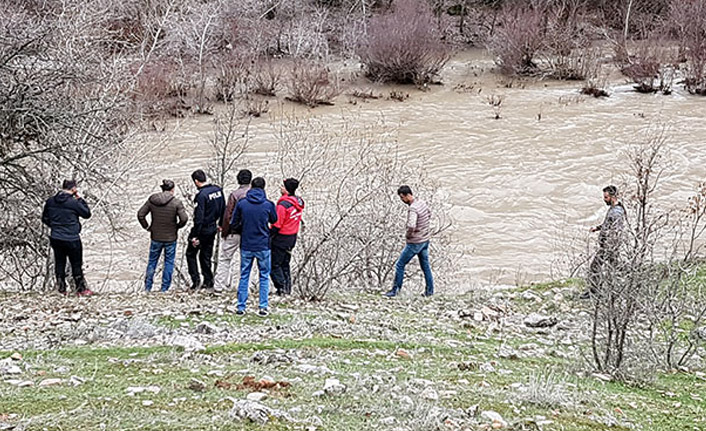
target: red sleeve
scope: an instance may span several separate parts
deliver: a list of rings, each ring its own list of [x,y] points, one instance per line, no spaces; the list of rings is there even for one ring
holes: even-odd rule
[[[277,204],[276,206],[277,222],[272,226],[279,229],[283,228],[282,227],[285,219],[286,213],[286,209],[283,205]]]

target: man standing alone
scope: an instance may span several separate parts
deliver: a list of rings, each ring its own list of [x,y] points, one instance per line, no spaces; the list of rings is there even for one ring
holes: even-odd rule
[[[200,169],[193,172],[191,177],[199,191],[194,199],[195,206],[194,211],[194,224],[190,233],[186,254],[188,269],[192,282],[191,290],[197,289],[201,283],[199,271],[199,263],[203,277],[203,288],[209,289],[214,287],[213,274],[211,268],[211,262],[215,237],[223,218],[225,207],[225,201],[221,187],[206,183],[206,174]]]
[[[593,260],[590,265],[588,281],[589,289],[584,292],[580,297],[582,299],[589,299],[591,295],[599,292],[599,286],[602,278],[606,276],[605,271],[611,272],[617,269],[617,261],[624,223],[625,215],[625,210],[623,206],[619,201],[617,187],[613,185],[608,185],[603,190],[603,201],[609,207],[602,224],[591,228],[591,232],[599,232],[599,248]]]
[[[217,270],[215,277],[215,289],[218,293],[230,287],[232,276],[232,260],[234,255],[240,244],[240,234],[235,232],[230,229],[230,222],[237,202],[245,197],[250,187],[250,183],[252,179],[252,173],[248,170],[240,170],[237,176],[239,187],[230,193],[221,225],[221,234],[222,238]]]
[[[175,183],[170,180],[163,180],[161,186],[162,192],[151,195],[147,201],[139,210],[137,216],[142,227],[150,232],[151,240],[148,263],[145,278],[145,291],[150,292],[152,288],[154,275],[160,256],[164,249],[164,267],[162,277],[161,291],[166,292],[171,284],[176,251],[177,231],[186,225],[188,217],[181,201],[174,196]],[[147,223],[146,216],[151,213],[151,223]]]
[[[422,201],[414,198],[411,188],[406,185],[400,186],[397,193],[402,201],[409,206],[406,227],[406,245],[397,261],[393,288],[384,294],[386,297],[393,297],[398,295],[403,283],[404,273],[406,264],[415,256],[418,256],[420,265],[424,275],[426,287],[423,297],[433,296],[434,290],[433,278],[429,261],[429,244],[431,236],[430,224],[431,220],[431,212],[427,205]]]
[[[281,197],[276,205],[277,221],[271,228],[272,240],[272,254],[271,258],[272,268],[271,274],[273,283],[276,289],[276,295],[282,296],[291,294],[291,278],[290,263],[292,251],[296,243],[297,235],[302,217],[302,213],[304,206],[303,200],[295,194],[299,184],[298,179],[290,178],[283,181],[281,188]]]
[[[91,217],[91,212],[85,200],[80,197],[77,190],[77,184],[75,180],[64,180],[62,190],[46,201],[42,216],[42,222],[51,228],[50,239],[50,244],[54,252],[55,262],[55,273],[58,291],[62,294],[67,294],[66,273],[66,265],[67,257],[71,265],[71,272],[75,283],[77,296],[90,296],[94,293],[87,288],[82,268],[83,259],[82,248],[82,243],[80,238],[81,226],[79,218],[87,219]]]
[[[246,304],[248,297],[248,285],[254,258],[257,260],[259,273],[259,316],[264,317],[269,314],[268,309],[269,282],[271,258],[270,249],[270,224],[274,224],[277,220],[275,205],[267,199],[265,192],[265,178],[257,177],[251,182],[251,189],[246,193],[246,198],[239,201],[233,214],[231,224],[231,229],[236,232],[241,232],[241,240],[240,245],[241,251],[240,278],[237,295],[237,314],[241,315],[245,313]]]

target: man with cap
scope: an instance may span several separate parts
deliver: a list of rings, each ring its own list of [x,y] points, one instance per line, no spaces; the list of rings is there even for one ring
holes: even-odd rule
[[[47,200],[43,209],[42,222],[51,228],[50,239],[50,245],[53,250],[55,259],[55,273],[58,291],[62,294],[67,294],[66,274],[66,267],[67,257],[71,265],[71,273],[75,283],[77,296],[90,296],[94,293],[87,288],[82,268],[83,259],[82,244],[80,237],[81,227],[79,218],[87,219],[91,217],[91,212],[85,200],[80,197],[77,190],[77,184],[75,180],[64,180],[61,191]]]
[[[290,262],[293,249],[295,245],[302,217],[304,202],[300,197],[294,195],[299,185],[299,181],[293,177],[284,180],[280,188],[281,196],[276,205],[277,221],[271,228],[271,277],[276,290],[275,294],[281,296],[291,294],[291,279]]]
[[[161,255],[164,249],[164,265],[162,279],[161,291],[166,292],[171,284],[176,252],[177,236],[178,230],[186,225],[188,216],[182,203],[174,194],[175,190],[175,185],[173,181],[165,179],[160,186],[162,191],[151,195],[137,213],[138,220],[142,227],[150,232],[151,239],[148,263],[145,278],[145,291],[150,292],[152,288],[154,274]],[[151,214],[151,223],[147,221],[147,214]]]

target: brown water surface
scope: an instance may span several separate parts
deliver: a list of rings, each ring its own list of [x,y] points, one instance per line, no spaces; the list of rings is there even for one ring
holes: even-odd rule
[[[680,87],[670,96],[633,93],[631,85],[619,79],[612,82],[609,98],[596,99],[578,94],[578,82],[509,82],[491,74],[492,60],[480,51],[457,55],[444,70],[442,86],[431,86],[428,92],[403,87],[410,96],[404,103],[382,99],[349,104],[350,96],[339,96],[336,106],[316,108],[311,114],[336,126],[343,116],[355,116],[360,123],[375,122],[383,116],[388,123],[399,125],[399,145],[404,154],[423,161],[452,206],[456,225],[455,241],[467,252],[458,261],[460,286],[471,287],[492,283],[511,284],[542,280],[565,275],[565,266],[561,264],[566,254],[561,243],[567,238],[589,239],[588,227],[600,223],[605,211],[601,196],[602,186],[618,182],[627,169],[622,151],[656,128],[667,129],[671,166],[659,198],[666,202],[682,206],[698,181],[706,180],[704,166],[706,162],[705,129],[706,99],[688,95]],[[210,156],[207,141],[212,134],[213,117],[197,117],[168,125],[173,132],[143,136],[148,146],[157,147],[160,139],[167,139],[163,149],[151,152],[145,163],[151,167],[132,178],[129,210],[135,213],[148,194],[155,191],[161,178],[181,179],[185,185],[191,170],[205,166]],[[149,241],[133,217],[123,239],[108,246],[97,222],[88,225],[85,237],[92,245],[86,259],[93,283],[111,280],[103,285],[140,287]],[[252,145],[247,155],[248,166],[256,173],[271,171],[274,127],[271,118],[258,118],[251,123]],[[503,97],[498,121],[486,97],[493,95]],[[365,84],[385,95],[395,88]],[[306,109],[294,108],[306,116]]]

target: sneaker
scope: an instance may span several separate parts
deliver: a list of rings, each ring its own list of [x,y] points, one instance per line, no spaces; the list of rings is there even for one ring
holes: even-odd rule
[[[192,291],[197,290],[200,286],[200,281],[194,281],[190,287],[190,291],[191,289]]]
[[[241,316],[245,314],[245,310],[237,310],[236,313],[236,315],[240,315]]]
[[[77,296],[92,296],[96,294],[90,290],[91,289],[86,288],[82,290],[77,292]]]
[[[267,317],[269,314],[268,310],[265,308],[261,308],[258,313],[258,316],[263,317]]]
[[[390,298],[394,297],[398,295],[398,291],[397,290],[393,288],[393,289],[383,294],[383,296]]]
[[[421,296],[424,297],[429,297],[433,296],[433,293],[424,292]]]

